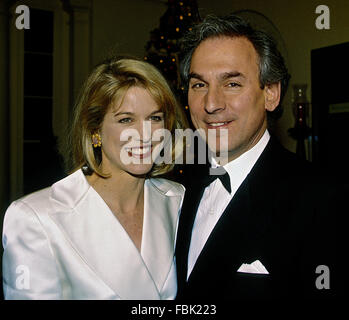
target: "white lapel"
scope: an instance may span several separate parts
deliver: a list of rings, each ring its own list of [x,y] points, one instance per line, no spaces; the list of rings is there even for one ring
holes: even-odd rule
[[[123,299],[160,299],[159,292],[140,254],[126,232],[100,196],[88,183],[81,170],[78,171],[52,186],[51,197],[68,207],[67,210],[55,212],[51,214],[52,219],[58,224],[67,236],[71,244],[82,258],[97,275]],[[149,245],[145,245],[144,249],[148,260],[151,272],[156,269],[154,265],[160,263],[148,258]],[[152,240],[152,236],[149,240],[145,239],[142,243]],[[146,217],[146,221],[154,219]],[[154,224],[159,224],[156,219]],[[158,275],[154,276],[158,281]],[[146,228],[155,229],[147,226]],[[161,234],[165,231],[160,230]]]
[[[172,192],[174,185],[167,180],[163,179],[150,179],[145,182],[144,207],[144,218],[142,242],[141,254],[160,292],[166,280],[173,262],[174,254],[174,246],[178,219],[178,215],[182,199],[183,192]]]

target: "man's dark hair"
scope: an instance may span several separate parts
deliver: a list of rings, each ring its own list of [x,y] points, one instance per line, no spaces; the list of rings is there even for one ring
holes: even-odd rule
[[[272,112],[268,112],[268,117],[274,119],[281,117],[282,111],[281,102],[286,92],[290,76],[287,69],[283,58],[277,47],[276,43],[272,37],[263,31],[256,30],[247,22],[242,18],[236,15],[231,14],[223,17],[212,15],[207,16],[202,22],[193,26],[191,30],[185,34],[180,43],[182,52],[181,63],[181,76],[186,88],[188,87],[190,67],[192,55],[201,42],[210,38],[225,37],[245,37],[252,43],[259,57],[259,68],[260,72],[259,77],[260,85],[262,90],[266,84],[281,83],[281,93],[280,102],[277,108]]]

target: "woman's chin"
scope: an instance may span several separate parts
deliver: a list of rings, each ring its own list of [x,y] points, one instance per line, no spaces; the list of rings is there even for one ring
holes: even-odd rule
[[[134,165],[129,165],[126,171],[133,176],[138,177],[145,177],[151,170],[153,166],[152,164],[132,164]]]

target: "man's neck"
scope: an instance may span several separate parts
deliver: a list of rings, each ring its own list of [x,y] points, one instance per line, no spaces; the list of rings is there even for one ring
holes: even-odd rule
[[[237,159],[246,153],[250,152],[252,150],[262,143],[266,145],[266,144],[270,137],[269,130],[265,129],[262,134],[259,135],[254,137],[249,144],[244,147],[238,149],[240,150],[233,152],[228,152],[228,153],[227,157],[221,156],[217,156],[215,157],[211,156],[211,163],[213,167],[222,166],[223,166]]]

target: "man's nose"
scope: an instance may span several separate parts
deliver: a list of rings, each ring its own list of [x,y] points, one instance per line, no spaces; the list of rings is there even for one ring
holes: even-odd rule
[[[219,88],[211,86],[208,90],[205,98],[205,111],[210,114],[216,113],[225,109],[225,106],[223,94]]]

